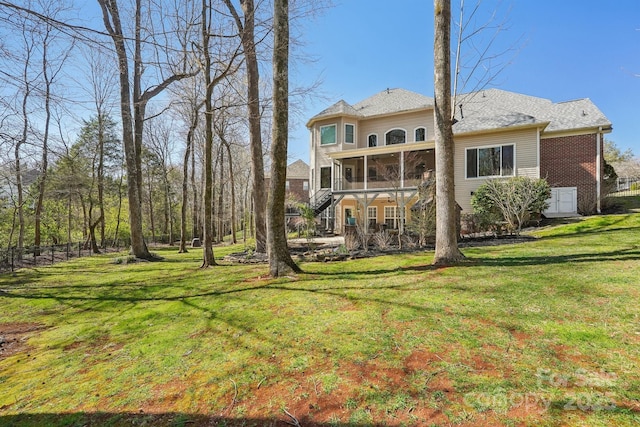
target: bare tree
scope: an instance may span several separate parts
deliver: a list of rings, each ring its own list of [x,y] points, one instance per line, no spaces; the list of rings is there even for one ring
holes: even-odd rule
[[[456,207],[454,185],[454,155],[453,124],[451,109],[451,66],[450,51],[451,7],[450,0],[434,0],[434,81],[435,103],[435,141],[436,185],[436,244],[433,264],[439,265],[454,264],[465,258],[458,248],[457,238]]]
[[[455,57],[453,83],[453,101],[452,117],[456,116],[456,107],[462,108],[461,104],[471,101],[469,97],[495,82],[504,69],[509,66],[522,47],[522,36],[513,38],[511,43],[504,48],[498,48],[499,37],[508,31],[508,11],[502,15],[499,5],[490,10],[489,16],[484,19],[481,15],[483,11],[483,0],[476,0],[469,12],[465,5],[465,0],[460,0],[459,19],[457,23],[457,35],[455,43]],[[459,95],[464,91],[467,95]]]
[[[162,233],[168,236],[170,245],[173,245],[173,219],[172,210],[173,206],[171,194],[172,190],[170,179],[170,173],[172,169],[172,160],[174,148],[172,131],[174,123],[156,115],[149,123],[147,127],[147,132],[148,136],[146,145],[152,153],[158,167],[163,191],[162,200],[164,221],[163,222]]]
[[[189,164],[193,155],[194,147],[194,142],[195,132],[199,122],[200,111],[204,102],[198,100],[194,98],[190,99],[187,107],[188,111],[188,129],[186,137],[186,144],[183,159],[183,168],[181,206],[181,215],[180,236],[179,253],[187,253],[186,245],[187,223],[188,195],[189,171]],[[194,164],[190,173],[194,173]],[[192,233],[192,237],[196,237],[196,233]],[[194,221],[194,231],[196,228],[195,219]],[[193,197],[196,198],[198,194],[194,194]]]
[[[201,18],[202,40],[202,52],[203,60],[201,65],[203,73],[205,89],[205,97],[204,101],[205,111],[205,143],[204,154],[205,158],[204,167],[204,210],[203,227],[204,231],[203,242],[203,258],[202,269],[216,264],[213,252],[214,229],[213,216],[213,199],[214,195],[213,174],[213,160],[212,156],[214,135],[214,113],[213,92],[216,85],[229,74],[238,70],[235,62],[239,53],[239,47],[232,51],[224,62],[221,58],[216,68],[211,56],[211,7],[207,0],[202,0],[202,14]]]
[[[232,16],[238,29],[244,51],[247,77],[247,99],[251,158],[252,190],[254,209],[254,216],[256,240],[256,252],[262,253],[266,252],[267,234],[265,212],[266,214],[266,196],[263,190],[265,181],[264,172],[263,151],[261,123],[262,114],[260,104],[259,70],[256,49],[255,22],[256,8],[253,0],[239,0],[243,13],[242,19],[237,10],[230,0],[223,0]]]
[[[109,124],[111,120],[110,115],[112,107],[113,89],[116,83],[116,76],[111,63],[112,58],[107,57],[104,52],[97,52],[93,49],[86,49],[84,56],[89,66],[87,78],[89,85],[87,89],[93,101],[98,127],[98,154],[97,177],[97,186],[98,198],[97,202],[99,211],[98,220],[100,227],[100,246],[104,248],[106,244],[105,239],[105,204],[104,200],[105,182],[105,157],[109,154],[105,152],[105,146],[111,141],[105,141],[104,137],[106,129],[105,125]]]
[[[267,207],[268,211],[268,236],[267,241],[270,272],[272,277],[278,277],[289,273],[302,271],[291,258],[287,244],[285,221],[286,172],[288,139],[288,88],[289,72],[288,68],[289,56],[289,0],[274,0],[274,39],[273,62],[273,122],[271,156],[271,177]]]
[[[159,83],[152,85],[147,90],[142,89],[142,76],[146,67],[154,65],[143,61],[143,39],[147,39],[142,32],[148,28],[142,25],[142,0],[135,0],[134,17],[134,36],[128,36],[124,33],[120,11],[117,0],[97,0],[101,8],[105,27],[114,44],[120,76],[120,101],[126,164],[129,205],[129,219],[131,235],[131,250],[136,257],[153,260],[157,258],[150,253],[144,239],[141,203],[142,199],[142,180],[141,157],[143,132],[146,108],[149,101],[161,93],[174,82],[192,76],[196,74],[186,68],[186,58],[183,58],[182,69],[170,71],[168,77],[160,79]],[[126,43],[127,39],[133,41],[133,58],[129,59],[129,51]],[[130,77],[130,69],[134,71]],[[148,38],[154,38],[152,33]]]

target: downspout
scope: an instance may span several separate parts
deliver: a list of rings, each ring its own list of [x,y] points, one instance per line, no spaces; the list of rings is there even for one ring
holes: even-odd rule
[[[601,150],[601,144],[602,126],[600,126],[597,134],[596,159],[596,191],[597,203],[596,207],[597,213],[601,214],[601,172],[602,162],[601,155],[602,157]]]
[[[536,151],[537,160],[536,158],[537,169],[537,176],[536,178],[540,179],[541,177],[541,157],[540,153],[541,149],[541,130],[539,127],[537,130]]]

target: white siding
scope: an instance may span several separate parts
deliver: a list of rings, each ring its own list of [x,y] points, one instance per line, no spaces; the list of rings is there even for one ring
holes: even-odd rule
[[[455,138],[455,155],[454,159],[456,200],[465,213],[471,213],[471,193],[487,180],[480,178],[466,179],[465,148],[513,144],[515,148],[515,167],[517,176],[528,176],[534,178],[539,178],[539,171],[537,147],[537,129],[523,130],[482,135]]]

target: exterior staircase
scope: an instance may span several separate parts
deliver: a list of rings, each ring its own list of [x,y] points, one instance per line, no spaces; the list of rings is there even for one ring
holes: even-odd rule
[[[311,204],[311,207],[313,210],[316,217],[330,206],[333,200],[333,195],[330,189],[326,189],[316,193],[314,200]]]

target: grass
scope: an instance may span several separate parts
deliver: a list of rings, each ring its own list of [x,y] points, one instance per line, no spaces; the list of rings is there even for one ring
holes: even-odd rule
[[[0,357],[0,425],[256,425],[286,425],[288,411],[305,426],[424,425],[537,425],[630,426],[640,423],[640,298],[637,279],[640,273],[640,214],[593,217],[536,231],[536,242],[464,249],[467,261],[458,267],[432,268],[432,253],[415,253],[333,263],[303,263],[304,273],[292,278],[268,279],[265,265],[222,265],[206,270],[199,270],[201,251],[177,254],[175,249],[158,249],[165,261],[157,263],[114,263],[126,254],[93,257],[0,276],[0,326],[27,324],[33,328],[20,336],[24,347]],[[217,257],[241,248],[228,246],[215,249]]]

